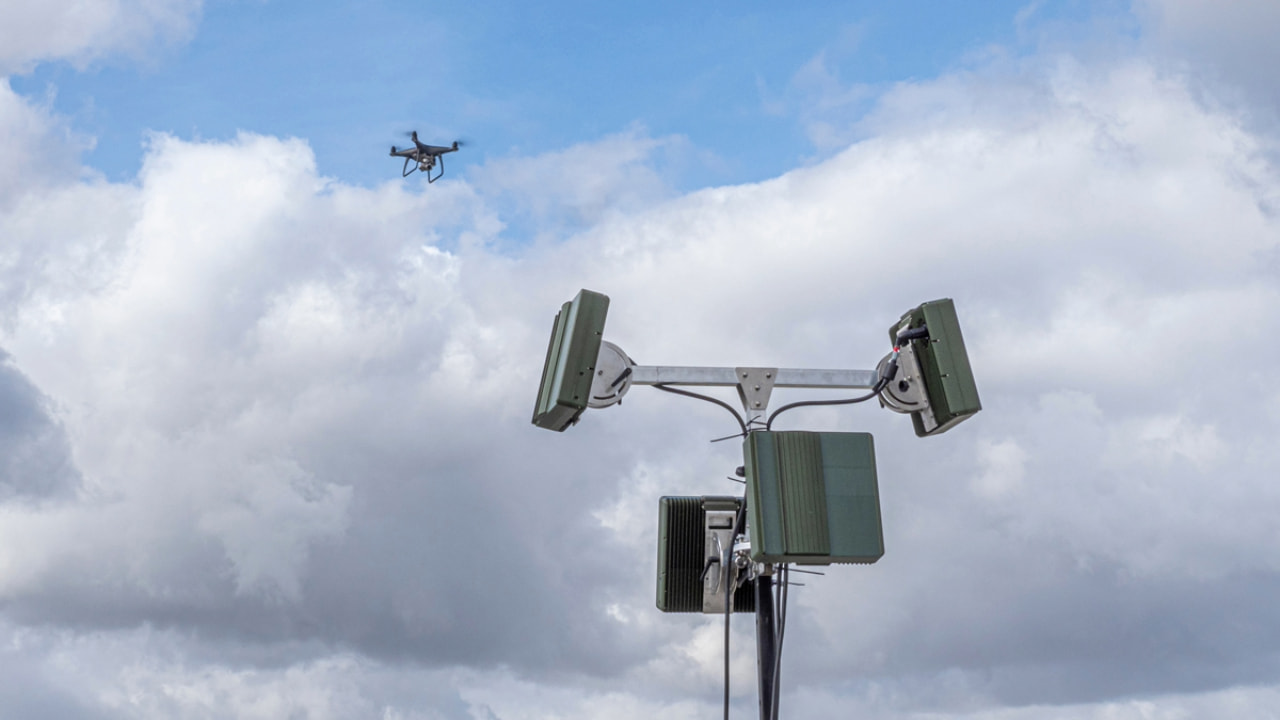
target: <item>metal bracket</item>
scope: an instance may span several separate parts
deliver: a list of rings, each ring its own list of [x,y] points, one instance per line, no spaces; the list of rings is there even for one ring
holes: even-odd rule
[[[607,341],[602,341],[595,365],[596,374],[593,378],[587,406],[594,409],[604,408],[619,403],[631,386],[634,363],[617,345]]]
[[[740,503],[739,498],[703,497],[705,516],[704,549],[704,565],[707,569],[703,579],[703,612],[723,614],[726,608],[726,583],[731,587],[736,584],[738,569],[732,557],[735,542],[734,529]]]
[[[736,367],[735,372],[738,392],[748,418],[758,415],[762,415],[767,409],[772,391],[776,381],[778,368],[762,368]]]
[[[927,411],[929,406],[921,369],[913,347],[909,344],[900,349],[896,376],[887,385],[879,398],[880,405],[895,412],[906,414]],[[887,355],[880,363],[879,373],[885,367],[892,355]]]

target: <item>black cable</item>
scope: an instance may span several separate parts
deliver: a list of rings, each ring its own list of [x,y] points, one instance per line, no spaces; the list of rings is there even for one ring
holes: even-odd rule
[[[887,385],[887,378],[878,382],[871,392],[866,395],[854,398],[835,400],[821,400],[799,401],[785,405],[772,413],[769,417],[765,427],[766,431],[770,430],[774,419],[783,412],[797,407],[850,404],[863,402],[877,397]]]
[[[866,395],[854,398],[835,400],[816,400],[795,402],[782,407],[770,414],[765,425],[765,430],[769,431],[775,418],[784,411],[798,407],[838,405],[860,403],[876,397],[884,390],[897,373],[898,351],[896,347],[891,355],[889,363],[883,368],[880,376],[870,392]]]
[[[776,631],[773,686],[771,716],[771,720],[777,720],[779,715],[780,693],[780,675],[783,644],[785,635],[790,567],[784,564],[779,567],[781,579],[778,590],[778,598],[776,602]]]
[[[724,720],[729,720],[730,696],[730,620],[733,609],[733,596],[738,586],[736,582],[731,583],[725,577],[726,593],[724,666]],[[743,529],[745,521],[746,499],[745,493],[735,518],[732,542],[736,542],[736,538]],[[731,575],[731,569],[725,573]],[[732,552],[730,558],[732,562]]]
[[[930,338],[928,327],[924,324],[915,328],[900,331],[896,336],[896,344],[900,346],[904,345],[906,341]]]
[[[624,369],[624,370],[610,385],[611,388],[615,388],[633,373],[633,368],[629,366]]]
[[[728,580],[731,573],[722,566],[723,580],[725,586],[726,606],[725,610],[724,641],[724,720],[729,720],[730,702],[730,620],[733,609],[733,596],[736,585]]]
[[[728,404],[716,398],[671,387],[664,384],[656,384],[652,387],[668,392],[711,402],[720,406],[730,412],[738,423],[742,431],[743,435],[747,434],[747,427],[745,422],[741,416]]]
[[[704,583],[707,574],[710,570],[713,564],[719,564],[719,558],[709,558],[707,562],[699,576],[699,583]]]

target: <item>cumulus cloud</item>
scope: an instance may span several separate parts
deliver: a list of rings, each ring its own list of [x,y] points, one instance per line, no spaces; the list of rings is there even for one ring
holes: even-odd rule
[[[876,432],[888,554],[872,568],[837,568],[793,594],[784,692],[800,708],[872,707],[888,718],[962,713],[993,718],[1024,705],[1060,704],[1063,717],[1125,716],[1135,695],[1168,709],[1265,701],[1274,691],[1229,688],[1271,682],[1280,656],[1274,617],[1280,538],[1271,527],[1280,499],[1266,478],[1277,462],[1264,368],[1240,356],[1265,357],[1280,320],[1276,281],[1280,179],[1240,117],[1203,105],[1181,80],[1138,61],[1099,69],[1064,60],[993,78],[976,71],[893,89],[857,130],[865,139],[824,162],[762,183],[611,203],[612,189],[662,143],[638,132],[528,161],[573,159],[583,182],[556,190],[510,173],[361,189],[319,176],[306,142],[247,134],[218,144],[155,136],[137,183],[124,186],[71,176],[30,197],[10,189],[0,219],[24,254],[0,267],[0,287],[12,301],[0,331],[13,413],[54,438],[50,457],[74,458],[75,499],[46,505],[0,499],[0,599],[13,627],[92,629],[106,650],[46,649],[40,658],[83,658],[89,687],[129,687],[94,702],[127,716],[381,713],[387,717],[651,716],[699,714],[716,702],[716,621],[658,614],[652,606],[656,500],[660,494],[724,494],[740,457],[734,443],[705,443],[733,429],[722,410],[636,388],[623,407],[594,413],[563,436],[533,429],[527,422],[552,313],[581,286],[612,295],[607,335],[643,363],[871,368],[884,352],[888,324],[923,299],[956,298],[986,410],[941,438],[915,439],[906,420],[869,407],[789,413],[784,426]],[[582,201],[573,236],[522,245],[489,201],[511,195],[522,208]],[[40,209],[65,197],[116,210],[97,217],[94,231]],[[150,657],[142,627],[156,627],[174,662],[109,664],[113,652]],[[750,629],[738,626],[737,677],[751,675]],[[433,680],[421,694],[398,695],[405,667]],[[749,711],[751,681],[738,680],[737,702]],[[415,715],[406,697],[448,708]]]
[[[190,31],[202,4],[201,0],[90,0],[45,2],[40,0],[13,0],[0,7],[0,77],[28,71],[38,61],[65,60],[81,65],[109,54],[137,54],[157,41],[170,42],[184,38]]]
[[[599,140],[522,157],[507,157],[493,160],[468,172],[469,180],[483,192],[486,202],[500,212],[513,232],[520,236],[531,235],[550,242],[598,224],[611,215],[624,214],[649,207],[672,194],[662,171],[673,165],[675,152],[691,152],[688,141],[679,137],[653,138],[642,127],[636,126]]]

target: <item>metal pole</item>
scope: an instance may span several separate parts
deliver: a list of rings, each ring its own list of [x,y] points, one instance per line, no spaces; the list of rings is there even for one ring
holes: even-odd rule
[[[760,720],[772,720],[774,685],[774,675],[777,669],[775,665],[776,656],[772,575],[762,574],[755,579],[755,602],[758,668]]]

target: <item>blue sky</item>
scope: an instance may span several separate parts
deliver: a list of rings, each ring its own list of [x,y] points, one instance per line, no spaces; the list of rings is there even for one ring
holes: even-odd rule
[[[847,119],[867,110],[880,92],[898,82],[930,77],[966,66],[991,51],[1016,55],[1036,50],[1047,37],[1068,38],[1104,17],[1125,17],[1108,3],[814,2],[796,8],[773,3],[712,2],[629,5],[574,3],[306,3],[221,0],[207,4],[191,39],[144,50],[145,58],[115,57],[79,69],[64,61],[39,64],[31,73],[10,78],[16,91],[35,100],[48,97],[77,133],[96,142],[83,161],[117,181],[137,173],[148,131],[189,139],[226,140],[239,131],[306,138],[315,151],[321,173],[349,183],[372,185],[392,175],[394,162],[380,157],[411,128],[440,143],[461,137],[473,143],[455,160],[460,168],[496,157],[537,154],[642,126],[652,136],[685,136],[691,155],[668,179],[680,189],[765,179],[830,153],[834,148],[815,147],[799,118],[827,94],[859,89],[836,110]],[[796,87],[795,75],[815,61],[829,74],[827,87]]]
[[[723,409],[641,387],[560,435],[528,423],[553,313],[582,287],[611,297],[605,337],[645,364],[871,369],[888,350],[886,328],[921,301],[955,299],[983,411],[939,437],[916,438],[908,419],[868,403],[789,410],[785,428],[874,433],[886,553],[874,566],[834,567],[792,591],[781,689],[783,717],[872,717],[890,720],[1128,720],[1273,717],[1280,700],[1279,402],[1272,359],[1280,354],[1280,93],[1266,68],[1280,67],[1280,7],[1274,0],[980,3],[397,4],[214,0],[10,0],[0,5],[0,674],[0,717],[466,720],[701,718],[721,716],[721,618],[660,613],[654,605],[657,498],[741,492],[729,476],[744,459]],[[429,141],[469,140],[440,183],[402,177],[386,150],[415,127]],[[733,622],[732,717],[755,716],[755,639],[751,622]],[[804,393],[774,392],[778,407]]]

